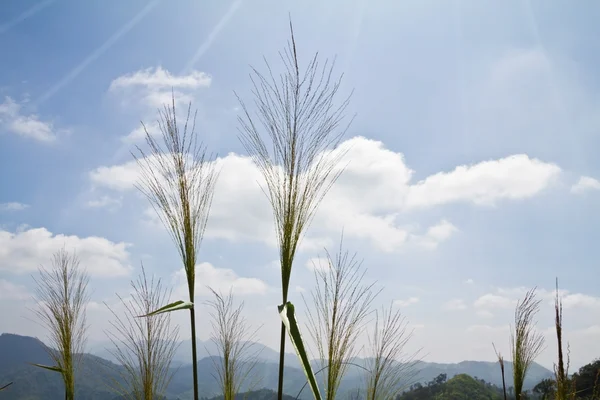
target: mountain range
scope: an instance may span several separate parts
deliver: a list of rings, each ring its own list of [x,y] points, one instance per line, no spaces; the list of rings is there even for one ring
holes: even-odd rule
[[[20,400],[58,400],[64,398],[62,382],[58,374],[32,366],[28,363],[53,364],[46,352],[46,345],[36,338],[5,333],[0,335],[0,386],[9,382],[15,382],[5,391],[0,393],[0,400],[5,398]],[[110,384],[119,380],[119,367],[104,346],[91,346],[91,353],[83,354],[81,368],[77,371],[76,382],[77,399],[82,400],[116,400],[120,398],[111,389]],[[428,382],[440,374],[447,374],[448,379],[458,374],[467,374],[500,386],[501,380],[498,364],[492,362],[464,361],[459,363],[451,364],[420,362],[415,366],[419,372],[415,379],[419,382]],[[192,398],[192,367],[189,361],[189,341],[182,341],[174,358],[174,374],[166,395],[169,400],[187,400]],[[199,347],[199,360],[198,364],[200,392],[206,398],[218,396],[218,386],[213,374],[216,349],[210,342],[203,342]],[[257,343],[254,348],[260,351],[260,361],[257,365],[255,372],[262,378],[257,385],[244,387],[243,390],[258,389],[277,389],[278,353],[267,347]],[[307,380],[294,354],[286,354],[286,371],[284,385],[286,393],[295,397]],[[360,386],[362,381],[361,370],[351,366],[340,387],[340,393],[348,392]],[[526,379],[525,388],[531,388],[541,380],[552,376],[552,372],[537,364],[533,364]],[[512,363],[506,362],[506,375],[509,382],[512,375]],[[311,398],[310,390],[306,387],[299,398],[307,400]],[[360,364],[364,360],[356,359],[355,362]]]

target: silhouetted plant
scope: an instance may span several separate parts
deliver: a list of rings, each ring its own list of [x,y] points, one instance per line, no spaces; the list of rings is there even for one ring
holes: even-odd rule
[[[86,305],[89,299],[87,291],[88,275],[80,269],[80,263],[78,257],[74,254],[70,254],[63,248],[53,255],[50,269],[39,267],[39,277],[34,279],[37,285],[35,293],[38,306],[35,312],[39,320],[49,331],[50,346],[45,347],[55,366],[37,364],[32,365],[60,373],[64,383],[66,400],[73,400],[75,391],[75,370],[80,362],[86,340]]]
[[[169,294],[162,286],[160,279],[148,278],[142,264],[142,272],[136,281],[131,281],[132,292],[129,298],[124,298],[117,294],[123,309],[123,316],[119,315],[109,305],[105,304],[114,316],[114,321],[109,321],[114,331],[106,333],[114,346],[110,352],[121,366],[119,373],[124,383],[114,382],[114,386],[124,399],[133,400],[152,400],[163,397],[174,372],[170,367],[176,349],[178,345],[178,327],[171,327],[170,315],[166,313],[140,318],[140,316],[148,314],[169,300]]]
[[[195,284],[195,267],[209,213],[218,174],[213,163],[208,160],[206,149],[195,135],[195,116],[190,130],[188,131],[191,103],[188,109],[186,121],[182,133],[177,124],[174,96],[171,107],[165,105],[158,122],[162,137],[162,145],[144,127],[149,154],[138,147],[139,156],[133,155],[139,165],[141,178],[137,187],[148,199],[174,241],[182,261],[187,281],[189,301],[180,300],[162,307],[149,315],[189,308],[192,349],[194,399],[198,400],[198,383],[195,312],[194,304]]]
[[[276,79],[270,65],[266,63],[268,75],[263,75],[253,67],[251,78],[253,85],[254,104],[257,109],[257,117],[252,117],[248,108],[238,96],[244,115],[238,118],[240,125],[240,140],[263,175],[266,185],[263,189],[267,195],[273,210],[280,256],[282,291],[282,305],[278,308],[282,317],[293,311],[293,307],[288,307],[288,294],[293,264],[299,242],[324,196],[340,173],[336,168],[343,152],[326,152],[338,145],[345,130],[340,128],[349,99],[343,100],[340,106],[333,105],[342,79],[332,80],[333,65],[326,62],[322,67],[318,60],[318,53],[310,60],[305,70],[301,73],[293,29],[290,21],[291,39],[284,53],[279,53],[286,71]],[[278,391],[278,400],[282,399],[283,385],[286,324],[282,322],[281,328]],[[262,130],[266,131],[267,141],[263,137]]]

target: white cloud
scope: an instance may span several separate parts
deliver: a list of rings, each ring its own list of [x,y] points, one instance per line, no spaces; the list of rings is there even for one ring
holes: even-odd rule
[[[594,178],[586,176],[582,176],[570,189],[571,193],[576,194],[581,194],[593,190],[600,190],[600,181]]]
[[[470,278],[466,280],[465,279],[464,283],[470,285],[472,285],[474,282],[474,280]]]
[[[92,236],[82,238],[72,235],[53,234],[44,228],[38,228],[20,231],[15,233],[0,230],[0,271],[21,274],[33,272],[41,265],[48,266],[54,253],[63,247],[68,251],[75,250],[81,261],[81,266],[87,270],[91,276],[99,276],[110,277],[127,275],[131,269],[129,262],[128,244],[122,242],[114,243],[105,238]]]
[[[6,203],[0,203],[0,212],[20,211],[30,207],[29,206],[29,205],[23,203],[15,202],[10,202]]]
[[[155,113],[157,108],[161,108],[166,104],[171,104],[173,96],[177,105],[187,104],[193,100],[193,93],[197,90],[210,87],[212,79],[209,75],[203,72],[194,70],[184,75],[176,75],[159,66],[154,68],[148,68],[120,76],[113,80],[109,87],[109,92],[118,95],[124,105],[142,106],[148,113]],[[140,131],[136,129],[121,140],[128,142],[141,138]]]
[[[109,90],[115,91],[119,89],[140,86],[148,88],[154,88],[169,89],[173,88],[196,89],[202,87],[208,87],[211,83],[211,76],[205,73],[198,71],[193,71],[187,75],[174,75],[160,66],[153,68],[149,68],[121,76],[111,82]]]
[[[517,302],[517,299],[512,299],[508,297],[503,296],[489,293],[479,297],[474,303],[474,306],[478,308],[511,308],[515,306]]]
[[[51,142],[56,140],[57,136],[52,122],[40,120],[36,114],[26,114],[22,112],[22,106],[16,102],[10,97],[5,97],[4,103],[0,103],[0,127],[8,131],[21,136],[26,137],[42,142]]]
[[[0,279],[0,300],[23,300],[30,299],[32,295],[29,292],[27,288],[21,285],[18,285],[4,279]]]
[[[537,159],[530,159],[527,155],[521,154],[507,157],[497,160],[481,162],[470,166],[458,166],[451,172],[439,172],[412,186],[406,200],[406,207],[411,208],[419,208],[454,202],[469,202],[479,205],[493,205],[498,201],[504,199],[522,199],[532,197],[548,187],[561,171],[558,166],[543,162]]]
[[[452,299],[443,304],[442,308],[445,310],[449,310],[454,311],[463,310],[467,308],[467,306],[464,301],[465,300],[459,299]]]
[[[154,121],[148,124],[145,124],[145,130],[143,125],[141,124],[134,129],[127,135],[122,137],[121,141],[125,143],[133,143],[138,142],[146,138],[146,131],[152,136],[158,136],[161,132],[157,121]]]
[[[106,195],[104,195],[97,199],[90,200],[85,204],[89,208],[106,208],[110,210],[114,210],[119,208],[122,203],[122,197],[116,198]]]
[[[407,299],[402,299],[394,300],[393,304],[396,306],[401,307],[407,307],[411,305],[415,304],[419,302],[419,298],[417,297],[411,297]]]
[[[296,286],[295,288],[295,292],[300,293],[305,293],[306,291],[306,289],[304,287],[300,286]]]
[[[358,137],[345,141],[336,151],[348,151],[339,168],[346,166],[345,170],[323,201],[303,242],[304,248],[321,249],[332,233],[339,234],[340,227],[344,227],[345,236],[366,239],[382,251],[391,252],[412,244],[425,249],[433,249],[450,238],[459,229],[445,218],[429,227],[399,223],[417,209],[440,206],[454,202],[466,202],[476,205],[492,205],[503,199],[522,199],[536,195],[549,186],[561,170],[557,166],[521,155],[460,167],[449,173],[437,173],[415,184],[410,183],[413,172],[406,166],[403,155],[386,149],[381,142]],[[250,158],[232,153],[215,161],[221,172],[216,187],[210,219],[205,237],[232,240],[259,240],[271,245],[276,244],[272,213],[266,197],[259,186],[264,180]],[[89,174],[94,184],[118,191],[131,190],[138,176],[138,168],[134,160],[120,165],[98,167]]]
[[[232,269],[218,268],[209,263],[205,262],[197,265],[195,270],[196,292],[197,295],[210,295],[211,293],[207,286],[218,292],[226,293],[232,290],[234,294],[239,295],[264,294],[268,291],[268,285],[261,280],[256,278],[240,277]],[[185,271],[182,269],[175,273],[173,279],[174,283],[177,288],[177,294],[183,298],[187,298],[187,283]]]

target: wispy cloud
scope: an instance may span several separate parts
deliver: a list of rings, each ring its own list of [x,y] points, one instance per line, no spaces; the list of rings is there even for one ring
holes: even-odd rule
[[[393,304],[396,306],[401,307],[407,307],[411,305],[415,304],[419,302],[419,298],[417,297],[411,297],[407,299],[400,299],[394,300]]]
[[[594,178],[587,176],[582,176],[570,189],[571,193],[576,194],[582,194],[588,191],[600,190],[600,181]]]
[[[51,142],[55,140],[57,136],[52,122],[48,121],[43,121],[35,114],[28,114],[23,112],[22,105],[13,100],[12,98],[7,96],[2,104],[0,102],[0,126],[8,131],[21,136],[31,138],[41,142]]]
[[[29,206],[29,205],[23,203],[17,202],[10,202],[6,203],[0,203],[0,212],[20,211],[30,207]]]
[[[150,89],[180,88],[185,89],[196,89],[202,87],[208,87],[211,83],[211,76],[205,73],[198,71],[192,71],[186,75],[174,75],[160,66],[153,68],[149,68],[121,76],[112,81],[109,88],[112,91],[125,88],[140,86]]]

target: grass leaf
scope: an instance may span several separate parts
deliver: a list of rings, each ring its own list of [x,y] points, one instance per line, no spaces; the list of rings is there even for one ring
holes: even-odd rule
[[[9,382],[9,383],[1,387],[0,386],[0,391],[2,391],[6,389],[8,387],[13,384],[13,382]]]
[[[32,363],[30,364],[41,368],[43,368],[52,371],[61,373],[65,372],[60,367],[56,366],[48,366],[40,364]]]
[[[151,316],[167,312],[170,312],[185,309],[190,309],[194,306],[192,302],[180,300],[169,304],[149,313],[144,315],[138,316],[138,318]]]
[[[311,367],[307,352],[304,346],[302,338],[295,316],[293,304],[289,301],[284,304],[278,306],[279,313],[282,320],[287,329],[290,338],[295,348],[297,354],[301,362],[304,371],[313,392],[315,400],[321,400],[321,396],[316,379]]]

